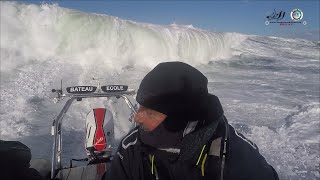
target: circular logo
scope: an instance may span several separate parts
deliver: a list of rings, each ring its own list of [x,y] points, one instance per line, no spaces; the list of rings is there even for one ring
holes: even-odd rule
[[[303,12],[299,9],[293,9],[291,12],[291,19],[295,21],[298,21],[302,19],[303,17]]]

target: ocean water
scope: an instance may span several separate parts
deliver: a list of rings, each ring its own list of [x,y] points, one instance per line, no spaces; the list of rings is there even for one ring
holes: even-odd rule
[[[320,161],[319,149],[320,137],[320,96],[320,48],[319,43],[300,39],[287,39],[276,37],[267,37],[227,32],[223,33],[211,32],[192,27],[173,24],[165,26],[136,22],[106,15],[90,14],[63,8],[56,5],[26,5],[15,2],[0,2],[1,14],[0,38],[1,42],[0,100],[0,139],[21,141],[31,148],[34,158],[51,158],[52,138],[50,131],[53,119],[62,108],[63,102],[54,105],[52,100],[54,96],[50,89],[59,88],[61,78],[65,87],[77,85],[96,85],[92,78],[100,78],[101,84],[127,84],[131,88],[137,89],[143,76],[161,61],[183,61],[196,67],[209,78],[208,90],[219,97],[224,108],[226,117],[235,128],[258,145],[261,153],[278,172],[281,180],[312,179],[320,179],[319,165]],[[87,113],[97,101],[97,99],[74,103],[66,115],[63,126],[64,137],[63,158],[68,159],[85,157],[84,140],[84,122]],[[116,137],[118,141],[129,130],[132,124],[127,120],[130,112],[124,107],[124,103],[115,99],[104,99],[98,102],[111,108],[115,119]]]

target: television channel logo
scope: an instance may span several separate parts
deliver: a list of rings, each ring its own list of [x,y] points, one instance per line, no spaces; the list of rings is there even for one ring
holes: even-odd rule
[[[292,10],[290,15],[292,20],[295,21],[300,21],[303,17],[303,12],[299,9],[294,9]]]

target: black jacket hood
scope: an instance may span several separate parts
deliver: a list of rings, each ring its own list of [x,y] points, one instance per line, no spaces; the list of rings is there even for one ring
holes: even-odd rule
[[[207,117],[211,110],[208,112],[207,108],[214,106],[213,108],[222,111],[221,104],[216,96],[208,94],[207,83],[208,85],[208,80],[200,71],[189,65],[181,62],[165,62],[158,65],[143,78],[138,90],[136,99],[139,104],[167,115],[167,119],[165,120],[164,124],[169,130],[178,131],[184,128],[189,121],[204,121],[209,118]]]
[[[144,77],[138,89],[136,98],[139,104],[167,115],[180,113],[184,113],[185,110],[198,110],[202,103],[202,100],[204,100],[208,94],[207,85],[208,81],[206,77],[199,71],[193,67],[187,64],[180,62],[167,62],[159,64],[151,71]]]
[[[199,154],[203,146],[209,142],[213,135],[217,130],[218,125],[222,122],[223,115],[223,111],[219,99],[215,96],[210,94],[208,97],[208,105],[207,109],[205,113],[201,115],[201,122],[200,118],[195,128],[195,130],[188,134],[183,137],[183,130],[173,132],[166,130],[166,125],[159,127],[153,132],[146,132],[139,128],[139,133],[141,141],[146,145],[156,149],[159,148],[171,148],[180,150],[179,157],[177,160],[182,161],[197,161],[195,154]]]

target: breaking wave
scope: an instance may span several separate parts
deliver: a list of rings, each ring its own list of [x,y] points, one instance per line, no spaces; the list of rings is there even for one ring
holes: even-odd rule
[[[236,33],[215,33],[187,26],[173,24],[166,26],[142,23],[126,20],[111,16],[96,14],[89,14],[73,10],[62,8],[57,5],[26,5],[14,2],[1,2],[1,71],[11,70],[32,61],[46,61],[52,59],[60,61],[82,65],[84,67],[94,64],[98,64],[109,69],[117,69],[129,66],[146,66],[151,67],[164,60],[182,60],[190,63],[194,65],[200,64],[204,64],[211,60],[229,58],[232,54],[232,48],[236,46],[242,41],[246,39],[246,36]]]

